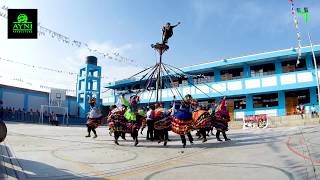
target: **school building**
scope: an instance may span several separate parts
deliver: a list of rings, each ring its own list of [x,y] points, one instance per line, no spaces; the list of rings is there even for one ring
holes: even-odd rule
[[[182,95],[190,94],[201,103],[205,104],[212,99],[218,99],[224,96],[227,96],[228,109],[233,119],[242,119],[246,115],[268,114],[270,116],[280,116],[291,115],[295,113],[297,105],[302,104],[305,106],[305,113],[310,112],[312,105],[318,106],[317,85],[315,67],[312,54],[311,47],[303,47],[300,62],[297,66],[298,49],[293,48],[226,59],[179,68],[186,73],[197,75],[201,74],[205,76],[195,76],[191,79],[177,78],[173,77],[173,83],[169,83],[171,88],[162,89],[162,101],[167,104],[172,101],[174,95],[179,96],[171,89],[178,89]],[[133,92],[142,89],[143,82],[139,81],[139,78],[132,78],[105,84],[105,87],[111,89],[111,93],[107,96],[103,96],[103,105],[107,106],[116,103],[121,91]],[[142,103],[151,103],[155,101],[155,97],[149,95],[154,94],[150,91],[138,94]],[[316,64],[320,65],[320,44],[313,47],[316,57]],[[191,84],[196,84],[196,88]]]

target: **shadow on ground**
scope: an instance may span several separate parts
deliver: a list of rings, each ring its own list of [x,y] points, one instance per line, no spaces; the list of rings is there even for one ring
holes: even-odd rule
[[[10,178],[17,179],[95,179],[97,180],[102,178],[91,177],[84,174],[75,174],[66,169],[60,169],[45,163],[30,160],[15,158],[9,148],[5,144],[0,144],[0,179],[12,179]]]

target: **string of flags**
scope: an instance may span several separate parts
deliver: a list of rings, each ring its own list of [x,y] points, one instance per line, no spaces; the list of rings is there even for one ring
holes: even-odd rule
[[[24,83],[30,86],[33,86],[33,83],[25,80],[22,78],[12,77],[14,78],[8,78],[10,79],[17,82]],[[56,88],[56,87],[46,85],[40,84],[38,87],[41,89],[47,90],[47,91],[51,89]],[[75,95],[76,91],[75,89],[66,89],[65,88],[66,92],[70,93],[74,93]],[[107,89],[106,91],[102,91],[101,94],[107,93],[108,91]],[[5,77],[1,75],[0,75],[0,78],[7,78],[9,77]],[[87,91],[88,93],[92,91]]]
[[[22,78],[12,77],[14,78],[8,78],[10,79],[17,82],[24,83],[30,86],[33,86],[33,83],[25,80]],[[49,89],[55,88],[55,87],[44,85],[39,85],[39,88],[42,89],[51,90]],[[66,89],[67,92],[74,93],[77,91],[73,89]],[[7,77],[1,76],[0,77],[1,78],[5,78]]]
[[[102,58],[107,59],[114,60],[121,63],[127,63],[137,67],[143,67],[146,65],[137,64],[139,63],[134,62],[134,60],[128,58],[121,55],[117,52],[102,52],[96,49],[94,49],[88,46],[88,44],[80,41],[74,40],[69,37],[54,31],[39,24],[38,22],[38,35],[41,36],[50,37],[68,45],[70,45],[74,47],[83,48],[81,47],[85,48],[91,53]],[[7,19],[8,18],[6,13],[4,13],[0,12],[0,16]],[[7,11],[8,7],[4,5],[3,5],[1,9]]]
[[[301,34],[299,28],[298,21],[295,10],[294,5],[294,0],[289,0],[289,2],[291,6],[291,12],[293,19],[296,31],[297,36],[298,48],[298,52],[297,65],[301,64],[300,63],[301,55],[302,55],[301,51],[302,47],[301,42],[302,41],[301,38]]]
[[[74,76],[78,75],[77,73],[73,72],[69,72],[61,70],[51,68],[35,65],[33,65],[25,63],[12,60],[0,57],[0,61],[4,61],[17,64],[23,65],[27,67],[39,69],[49,71],[58,73],[62,73],[70,75],[76,75]]]
[[[23,65],[30,68],[34,68],[42,70],[50,71],[52,72],[65,74],[73,76],[79,76],[79,74],[75,72],[66,71],[58,69],[51,68],[35,65],[33,65],[17,61],[15,61],[13,60],[0,57],[0,61],[4,61],[6,62],[18,64]],[[109,77],[105,76],[101,76],[102,79],[110,79]]]

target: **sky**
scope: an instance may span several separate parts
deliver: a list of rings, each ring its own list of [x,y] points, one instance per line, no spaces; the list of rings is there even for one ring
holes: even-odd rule
[[[93,49],[108,53],[115,52],[134,61],[138,66],[108,59],[98,56],[98,64],[102,67],[103,83],[126,78],[145,67],[156,63],[157,55],[149,45],[159,41],[161,37],[161,27],[167,22],[174,24],[180,21],[181,25],[174,29],[174,35],[169,41],[170,50],[163,57],[165,63],[180,67],[228,58],[288,48],[297,47],[297,37],[290,11],[288,0],[243,0],[239,1],[229,0],[135,0],[30,0],[26,1],[16,0],[0,0],[0,7],[4,5],[11,9],[33,8],[38,9],[38,21],[43,26],[77,41],[86,42]],[[86,56],[93,54],[84,47],[75,47],[64,43],[48,35],[40,36],[37,40],[7,39],[7,19],[0,17],[0,57],[28,64],[57,69],[64,71],[78,72],[80,67],[84,65]],[[41,85],[70,89],[76,89],[76,76],[42,70],[12,63],[0,61],[0,83],[9,83],[24,87],[33,87]],[[304,22],[303,16],[299,17],[299,25],[302,37],[302,45],[308,45],[307,32],[309,28],[314,44],[320,44],[320,0],[295,0],[295,7],[309,7],[309,22],[308,27]],[[3,14],[5,10],[0,9]],[[19,81],[11,79],[21,79]]]

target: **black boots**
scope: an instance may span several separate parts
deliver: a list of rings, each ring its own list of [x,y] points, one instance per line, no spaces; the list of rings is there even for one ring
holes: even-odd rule
[[[226,141],[232,140],[228,138],[227,137],[225,132],[222,132],[223,136],[225,140]]]
[[[222,141],[220,138],[220,133],[221,131],[218,130],[216,133],[216,138],[218,141]],[[228,138],[227,138],[226,134],[227,133],[223,132],[222,133],[225,140],[226,141],[232,140]]]
[[[137,146],[139,142],[138,143],[138,138],[136,136],[134,146]]]

